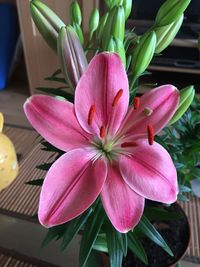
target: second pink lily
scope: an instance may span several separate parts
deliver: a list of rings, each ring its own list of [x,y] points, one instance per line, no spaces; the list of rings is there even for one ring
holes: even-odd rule
[[[26,115],[33,127],[49,142],[56,147],[66,152],[52,166],[48,172],[41,190],[39,209],[39,219],[42,224],[49,227],[64,223],[76,217],[85,211],[96,199],[100,195],[105,210],[111,222],[118,231],[124,233],[133,228],[139,221],[143,213],[145,198],[165,203],[172,203],[176,201],[178,190],[176,169],[168,152],[160,145],[154,141],[154,136],[169,122],[176,110],[179,102],[179,92],[173,85],[165,85],[150,91],[140,98],[135,98],[133,106],[128,108],[129,98],[129,92],[127,75],[120,59],[115,53],[103,53],[94,57],[78,84],[75,93],[75,104],[48,96],[36,95],[27,100],[24,107]]]

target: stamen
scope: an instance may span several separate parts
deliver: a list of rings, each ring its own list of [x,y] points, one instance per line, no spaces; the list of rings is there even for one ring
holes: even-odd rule
[[[144,112],[145,117],[146,116],[150,116],[153,112],[153,110],[147,107],[146,107],[143,112]]]
[[[140,98],[139,97],[135,97],[134,100],[133,105],[134,109],[138,109],[140,105]]]
[[[100,129],[100,137],[103,138],[104,138],[106,134],[106,130],[104,126],[103,125]]]
[[[94,117],[96,110],[96,106],[94,105],[93,104],[90,108],[88,115],[88,125],[91,125],[94,118]]]
[[[123,148],[130,147],[136,147],[138,144],[135,142],[125,142],[121,144],[122,149]]]
[[[153,125],[148,125],[147,128],[148,135],[148,139],[149,145],[153,145],[154,139],[154,130],[152,126]]]
[[[120,89],[114,98],[112,105],[112,107],[114,107],[118,104],[119,100],[121,97],[123,93],[123,89]]]

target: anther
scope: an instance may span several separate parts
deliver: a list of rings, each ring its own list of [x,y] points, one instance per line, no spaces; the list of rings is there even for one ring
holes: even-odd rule
[[[133,105],[134,109],[138,109],[140,105],[140,98],[139,97],[135,97],[133,103]]]
[[[103,138],[104,138],[106,134],[106,130],[104,126],[103,125],[100,129],[100,137]]]
[[[149,145],[153,145],[154,139],[154,130],[152,126],[153,125],[148,125],[147,128],[148,135],[148,139]]]
[[[88,115],[88,125],[91,125],[94,118],[94,117],[96,110],[96,106],[94,105],[93,104],[90,108]]]
[[[112,107],[114,107],[118,104],[119,100],[121,97],[123,93],[123,89],[120,89],[114,98],[112,105]]]
[[[121,144],[122,149],[123,148],[130,147],[136,147],[138,144],[135,142],[125,142]]]

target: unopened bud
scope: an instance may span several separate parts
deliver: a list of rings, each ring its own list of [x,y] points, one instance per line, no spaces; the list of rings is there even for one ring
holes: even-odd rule
[[[62,71],[64,76],[72,91],[73,92],[74,91],[79,80],[82,75],[87,67],[87,60],[85,56],[84,51],[81,45],[78,37],[76,33],[72,27],[70,26],[66,26],[68,27],[62,27],[59,33],[58,42],[58,55]]]
[[[56,15],[54,11],[53,11],[47,6],[45,4],[38,0],[32,0],[30,4],[30,8],[32,17],[39,31],[47,43],[52,49],[56,51],[57,49],[57,43],[58,33],[61,27],[65,26],[65,23]]]
[[[156,35],[154,31],[147,33],[141,37],[139,43],[136,47],[133,54],[132,65],[132,71],[136,78],[137,77],[138,77],[146,70],[150,63],[153,57],[155,51],[156,43]]]
[[[97,29],[96,36],[97,34],[97,39],[101,39],[104,29],[108,16],[109,13],[108,12],[106,13],[100,18],[99,25]]]
[[[188,86],[180,91],[180,100],[178,108],[174,115],[170,121],[168,125],[172,125],[173,124],[180,119],[190,106],[194,98],[195,94],[194,86]]]
[[[106,24],[104,28],[106,30],[102,33],[104,34],[103,39],[103,49],[108,46],[108,43],[111,36],[120,39],[123,43],[125,31],[125,18],[124,7],[122,6],[115,6],[110,12],[107,19]]]
[[[77,1],[73,1],[70,6],[70,14],[71,24],[73,24],[74,23],[79,25],[80,26],[82,21],[82,17],[80,7]]]
[[[90,16],[89,23],[90,39],[92,39],[92,37],[93,33],[97,30],[99,23],[99,11],[98,9],[94,9],[91,14]]]
[[[190,4],[191,0],[168,0],[164,2],[164,3],[160,8],[156,16],[155,22],[156,26],[165,26],[177,21],[184,12],[188,6]]]
[[[81,44],[83,45],[84,43],[84,37],[83,32],[80,26],[78,25],[80,24],[73,23],[73,25],[72,25],[78,37]]]
[[[131,13],[132,7],[132,0],[124,0],[123,3],[125,14],[125,20],[127,20]]]
[[[170,24],[166,26],[158,27],[154,28],[154,30],[156,34],[157,38],[157,42],[156,46],[155,53],[161,53],[165,48],[169,46],[169,45],[173,40],[178,32],[182,24],[184,16],[182,15],[179,19],[171,24]]]
[[[108,51],[117,53],[120,57],[125,67],[126,65],[126,55],[124,46],[122,41],[119,39],[112,36],[111,37],[109,41],[108,46],[105,50]]]

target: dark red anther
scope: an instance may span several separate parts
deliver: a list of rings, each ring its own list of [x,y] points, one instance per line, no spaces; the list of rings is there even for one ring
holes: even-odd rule
[[[140,98],[139,97],[135,97],[133,103],[133,105],[134,109],[138,109],[140,105]]]
[[[100,137],[103,138],[104,138],[106,134],[106,130],[104,126],[103,125],[100,129]]]
[[[125,142],[121,144],[122,149],[123,148],[130,147],[136,147],[138,144],[135,142]]]
[[[147,128],[148,135],[148,139],[149,145],[153,145],[154,139],[154,130],[152,126],[153,125],[148,125]]]
[[[118,104],[119,100],[121,97],[123,93],[123,89],[120,89],[114,98],[112,105],[112,107],[114,107]]]
[[[91,125],[94,118],[94,117],[96,110],[96,106],[94,105],[93,104],[90,108],[88,115],[88,125]]]

